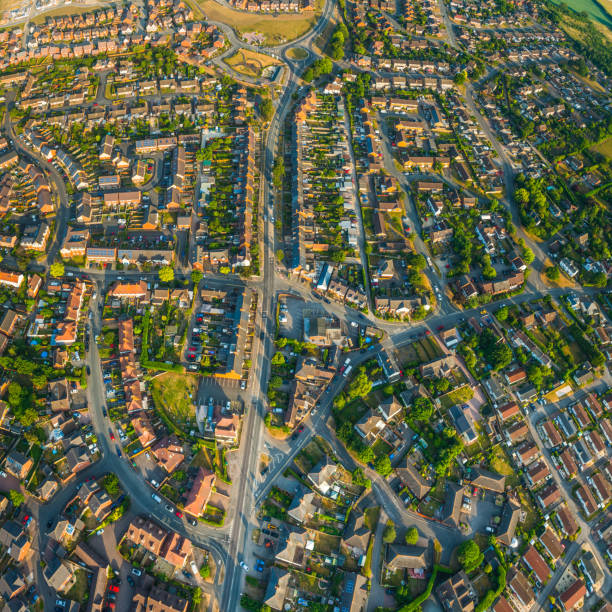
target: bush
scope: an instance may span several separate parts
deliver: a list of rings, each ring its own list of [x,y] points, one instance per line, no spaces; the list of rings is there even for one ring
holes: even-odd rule
[[[468,540],[459,546],[457,558],[460,564],[465,571],[469,573],[478,567],[482,563],[484,556],[476,543],[472,540]]]
[[[383,534],[383,541],[388,544],[393,543],[396,538],[396,532],[394,524],[390,519],[386,524]]]
[[[419,533],[416,527],[412,527],[407,530],[405,537],[405,540],[407,545],[415,545],[418,541],[419,537]]]

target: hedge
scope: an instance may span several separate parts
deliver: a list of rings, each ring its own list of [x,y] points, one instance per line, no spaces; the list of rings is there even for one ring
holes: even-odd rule
[[[449,574],[453,573],[451,570],[442,566],[435,564],[425,591],[411,602],[402,607],[399,612],[415,612],[420,609],[420,606],[430,597],[438,571]]]

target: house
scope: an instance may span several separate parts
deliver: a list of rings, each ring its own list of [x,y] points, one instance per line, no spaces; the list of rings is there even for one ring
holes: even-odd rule
[[[288,591],[291,574],[288,572],[272,566],[269,576],[268,581],[262,604],[267,606],[272,610],[278,612],[284,609],[283,606]]]
[[[210,497],[216,478],[214,473],[200,467],[190,490],[188,491],[187,498],[184,508],[184,511],[194,516],[201,516],[203,513]]]
[[[132,604],[132,609],[135,612],[147,611],[156,612],[187,612],[190,606],[189,601],[174,594],[164,590],[154,585],[151,589],[142,608],[138,608],[138,606],[134,606],[134,602],[139,594],[137,591]]]
[[[343,536],[342,543],[350,552],[354,557],[359,558],[366,553],[371,533],[365,522],[365,515],[362,513],[351,517]],[[351,514],[354,515],[353,511]]]
[[[124,537],[131,542],[142,547],[156,556],[160,555],[164,541],[168,533],[157,524],[140,516],[134,519],[130,524]]]
[[[551,573],[550,567],[534,546],[530,544],[527,550],[524,554],[522,560],[529,570],[533,571],[535,576],[542,586],[549,580]]]
[[[110,512],[112,504],[112,501],[106,491],[96,491],[91,497],[88,504],[90,512],[98,521],[102,521]]]
[[[516,367],[509,371],[504,374],[505,379],[508,385],[512,385],[524,382],[527,378],[527,373],[525,368],[521,367]]]
[[[539,457],[540,453],[539,449],[536,443],[530,438],[521,443],[517,448],[515,452],[518,460],[522,466],[526,466],[530,464],[535,458]]]
[[[350,612],[366,612],[369,595],[369,591],[366,578],[360,574],[356,574],[352,572],[345,572],[345,578],[344,587],[340,597],[340,610]]]
[[[396,474],[404,485],[408,488],[415,497],[420,500],[424,498],[431,489],[431,483],[421,476],[421,475],[406,454],[402,459],[395,469]]]
[[[575,495],[581,506],[585,514],[589,516],[593,514],[598,510],[598,506],[596,501],[589,487],[582,485],[575,491]]]
[[[41,500],[46,502],[50,500],[57,491],[59,485],[58,485],[57,481],[51,478],[46,478],[41,484],[38,488],[37,493]]]
[[[532,486],[537,486],[545,480],[550,476],[550,471],[547,465],[544,461],[540,460],[532,463],[528,467],[525,474],[529,482]]]
[[[447,481],[445,493],[444,503],[440,511],[440,520],[454,527],[459,527],[460,515],[464,490],[463,487],[451,481]]]
[[[14,310],[10,309],[4,313],[0,322],[0,331],[7,336],[10,337],[13,335],[16,325],[19,319],[19,316]]]
[[[520,413],[520,409],[519,405],[515,402],[508,402],[497,409],[498,415],[502,423],[514,417]]]
[[[600,507],[606,505],[610,499],[612,486],[600,471],[590,476],[590,483],[596,496],[599,500]]]
[[[307,474],[307,480],[311,482],[315,487],[319,491],[325,496],[331,488],[331,484],[330,483],[337,469],[337,465],[326,456]]]
[[[450,354],[421,365],[419,367],[421,376],[424,378],[439,378],[448,376],[453,369],[458,366],[455,355]]]
[[[478,597],[474,587],[464,570],[462,570],[446,580],[438,587],[436,591],[438,598],[444,609],[449,612],[473,612]]]
[[[501,518],[496,537],[498,541],[507,546],[512,546],[513,544],[516,528],[521,516],[521,509],[520,504],[510,499],[505,503],[502,513]]]
[[[287,510],[287,515],[298,523],[301,524],[312,518],[320,506],[316,503],[317,499],[316,494],[312,491],[301,486],[294,496]]]
[[[557,503],[562,499],[562,494],[560,489],[557,484],[553,481],[541,489],[537,494],[537,499],[544,510],[548,509]]]
[[[85,446],[71,447],[66,456],[66,463],[69,473],[75,474],[90,466],[90,457]]]
[[[507,427],[504,431],[506,437],[510,445],[511,444],[515,444],[522,441],[526,439],[529,433],[529,429],[526,423],[522,419],[514,421],[509,427]]]
[[[177,437],[173,436],[163,438],[152,447],[150,452],[154,455],[158,462],[165,470],[170,475],[183,462],[185,457],[183,449]]]
[[[75,580],[75,574],[72,567],[70,567],[59,559],[58,557],[54,557],[43,569],[43,575],[49,587],[58,592],[65,592],[71,588]]]
[[[474,419],[469,405],[455,405],[450,406],[449,413],[457,432],[467,446],[473,443],[477,440],[477,435],[474,429]]]
[[[382,400],[382,402],[378,406],[378,408],[386,422],[390,420],[402,411],[402,405],[396,399],[393,395]]]
[[[5,469],[8,471],[20,480],[26,477],[28,473],[34,464],[32,459],[17,451],[12,451],[6,456],[5,463]]]
[[[0,577],[0,594],[7,602],[16,597],[25,590],[26,584],[20,573],[12,567],[9,567],[3,571]]]
[[[545,530],[538,538],[546,553],[550,556],[553,561],[555,561],[561,557],[565,549],[565,547],[550,527],[547,525]]]
[[[585,583],[580,579],[576,579],[572,584],[559,595],[558,600],[562,607],[562,609],[568,612],[582,607],[585,597],[587,593]]]
[[[515,566],[508,571],[507,580],[508,593],[513,604],[517,612],[528,612],[535,603],[535,599],[534,592],[526,576]]]
[[[569,448],[565,448],[557,457],[559,466],[566,479],[570,479],[576,476],[578,472],[578,466]]]
[[[380,433],[386,426],[385,422],[379,415],[375,414],[371,411],[369,411],[353,426],[357,432],[369,445],[373,444],[378,437]]]
[[[579,527],[572,513],[566,504],[562,504],[557,510],[557,518],[561,529],[566,537],[572,537],[579,531]]]
[[[470,475],[470,484],[473,486],[483,488],[498,493],[503,493],[505,489],[505,476],[476,467],[477,468],[472,468]]]
[[[393,572],[400,570],[413,569],[424,569],[429,565],[428,556],[428,548],[419,546],[410,546],[394,544],[389,544],[386,549],[385,562],[387,569]]]
[[[308,545],[307,534],[304,530],[299,532],[294,531],[289,534],[285,542],[280,542],[275,557],[276,561],[299,568],[304,568],[305,554]]]
[[[165,539],[160,552],[160,556],[168,563],[174,567],[180,569],[184,567],[188,558],[193,555],[193,549],[191,541],[184,536],[175,532],[171,532]]]

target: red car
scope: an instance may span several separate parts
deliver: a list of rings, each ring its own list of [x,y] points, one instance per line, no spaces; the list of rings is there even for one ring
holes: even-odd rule
[[[441,326],[438,326],[437,330],[440,331],[442,331],[444,329],[444,325],[439,325]]]
[[[111,440],[115,440],[115,436],[113,432],[110,432],[110,438]]]
[[[30,518],[30,516],[29,515],[25,515],[22,520],[22,523],[25,525],[28,521]]]
[[[425,335],[429,335],[431,334],[430,330],[426,330],[425,333]]]
[[[176,510],[175,513],[176,516],[180,518],[184,517],[183,516],[183,514],[180,510]]]
[[[109,591],[114,593],[118,593],[120,589],[119,586],[115,585],[110,585],[109,587]]]

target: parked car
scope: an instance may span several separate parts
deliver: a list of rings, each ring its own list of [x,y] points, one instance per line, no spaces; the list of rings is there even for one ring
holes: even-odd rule
[[[142,571],[140,569],[136,568],[132,568],[132,574],[137,575],[135,576],[140,576],[142,575]]]

